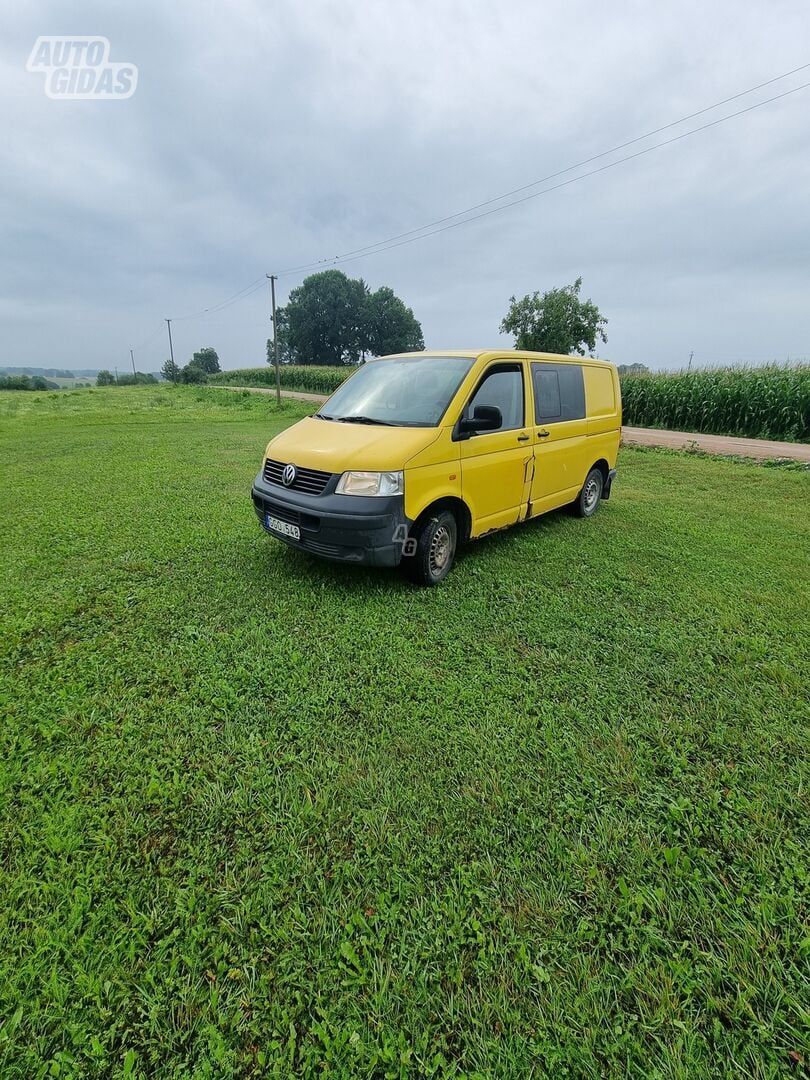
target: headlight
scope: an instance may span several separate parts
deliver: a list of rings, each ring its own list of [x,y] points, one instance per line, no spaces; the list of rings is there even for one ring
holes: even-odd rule
[[[350,471],[344,473],[341,477],[336,488],[336,493],[351,495],[370,496],[387,496],[403,494],[404,490],[404,479],[402,471],[384,472],[370,472]]]

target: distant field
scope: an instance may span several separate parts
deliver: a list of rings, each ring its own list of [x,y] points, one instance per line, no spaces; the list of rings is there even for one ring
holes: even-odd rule
[[[94,386],[97,379],[88,377],[69,378],[61,377],[49,377],[49,381],[57,383],[60,387],[69,389],[74,388],[79,384],[83,386],[87,385]]]
[[[612,498],[590,522],[556,513],[469,547],[442,587],[415,591],[396,573],[336,567],[303,557],[262,534],[248,494],[267,438],[308,411],[303,403],[190,387],[157,386],[0,397],[0,706],[0,852],[0,1077],[118,1077],[770,1077],[799,1075],[808,1058],[810,762],[808,730],[810,473],[625,448]]]
[[[689,372],[621,376],[625,425],[779,440],[810,441],[810,366],[774,367],[703,370]],[[280,371],[282,388],[330,395],[354,368],[317,367],[282,365]],[[275,386],[274,368],[268,366],[225,372],[208,380],[220,384],[252,386]]]

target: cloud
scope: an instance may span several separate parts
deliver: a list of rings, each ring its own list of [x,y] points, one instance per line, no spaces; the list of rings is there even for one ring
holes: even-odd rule
[[[99,366],[128,362],[128,349],[159,330],[161,321],[212,306],[261,275],[373,243],[542,177],[804,62],[795,43],[808,40],[810,13],[803,3],[776,3],[763,10],[731,4],[603,5],[593,0],[544,4],[390,2],[384,5],[277,2],[270,6],[242,1],[223,8],[187,4],[116,7],[100,3],[73,3],[69,21],[55,2],[17,9],[0,48],[0,89],[13,122],[0,149],[0,223],[3,239],[1,318],[9,363]],[[497,333],[509,296],[584,279],[584,289],[610,318],[607,355],[618,361],[677,366],[695,349],[697,360],[764,359],[810,353],[810,318],[804,269],[810,234],[806,121],[810,90],[470,225],[347,264],[346,271],[395,288],[422,321],[429,347],[509,344]],[[51,101],[25,63],[37,35],[77,32],[108,36],[113,60],[131,60],[140,68],[137,92],[126,102]],[[175,324],[175,354],[183,359],[202,344],[215,344],[227,366],[262,363],[268,327],[267,293],[263,289],[221,312]],[[139,367],[154,371],[167,352],[159,333],[137,356]],[[751,97],[750,102],[810,79],[808,71]],[[294,276],[281,281],[283,293],[299,282]]]

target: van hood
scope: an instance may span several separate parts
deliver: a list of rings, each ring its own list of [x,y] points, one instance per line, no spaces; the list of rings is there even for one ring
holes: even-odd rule
[[[440,429],[387,426],[320,420],[308,417],[298,422],[275,437],[267,446],[266,456],[284,462],[332,473],[339,473],[350,470],[385,471],[402,469],[412,457],[438,438]]]

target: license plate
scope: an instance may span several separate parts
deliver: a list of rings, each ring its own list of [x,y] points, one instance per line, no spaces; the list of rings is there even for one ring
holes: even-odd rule
[[[286,522],[267,514],[266,517],[266,527],[272,531],[296,540],[300,540],[300,527]]]

